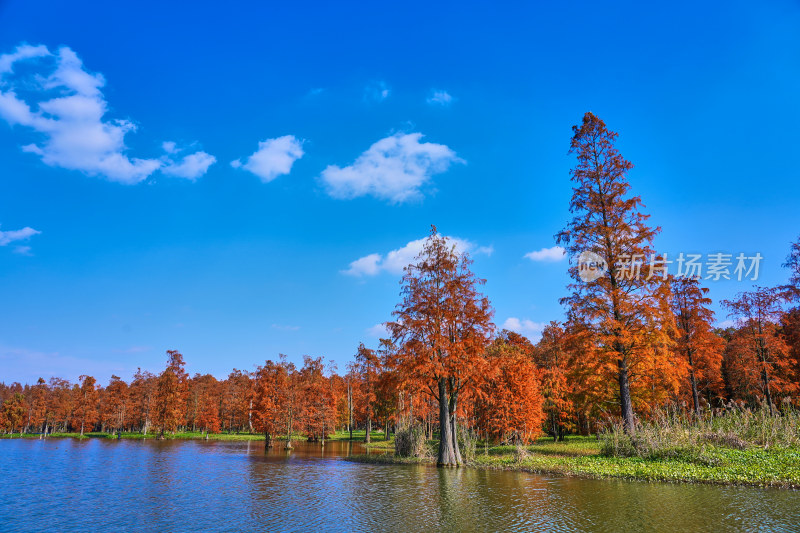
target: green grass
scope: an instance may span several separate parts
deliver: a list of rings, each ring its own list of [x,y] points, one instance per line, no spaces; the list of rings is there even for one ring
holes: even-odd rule
[[[381,443],[392,442],[392,439],[386,441],[383,431],[371,431],[370,435],[372,441],[371,446],[376,445]],[[345,441],[351,440],[349,431],[338,431],[327,437],[326,440]],[[352,442],[362,442],[363,444],[366,434],[366,430],[354,430],[352,434]]]
[[[566,441],[555,443],[550,439],[541,439],[530,446],[491,446],[486,455],[484,446],[478,445],[475,456],[466,466],[487,469],[498,469],[567,476],[664,482],[682,482],[743,485],[788,488],[800,488],[800,448],[774,448],[750,447],[742,450],[708,445],[701,451],[666,458],[652,459],[637,457],[611,457],[600,455],[600,444],[595,437],[569,437]],[[351,460],[373,463],[434,464],[432,459],[402,458],[387,454],[376,456],[353,456]]]

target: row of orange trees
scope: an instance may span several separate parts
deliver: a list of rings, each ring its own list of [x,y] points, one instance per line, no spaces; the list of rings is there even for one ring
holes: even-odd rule
[[[726,329],[715,329],[708,291],[700,278],[674,277],[656,269],[657,260],[636,263],[637,276],[621,266],[626,258],[659,258],[652,241],[661,229],[650,226],[640,198],[631,194],[627,174],[633,166],[616,151],[616,134],[589,112],[575,128],[570,148],[578,159],[572,174],[571,220],[556,238],[570,257],[589,251],[608,267],[595,279],[585,279],[574,260],[568,268],[573,280],[564,299],[566,319],[548,324],[536,345],[517,333],[495,330],[490,302],[480,291],[484,281],[472,274],[470,258],[433,228],[419,256],[404,271],[400,300],[377,351],[361,345],[342,375],[320,358],[306,357],[300,369],[283,357],[248,372],[235,370],[222,382],[210,375],[187,376],[181,354],[169,350],[166,368],[157,376],[140,370],[129,384],[114,375],[106,387],[99,387],[93,377],[82,376],[76,385],[57,378],[31,385],[0,385],[0,426],[7,431],[136,431],[163,434],[180,430],[260,432],[270,445],[276,437],[302,433],[312,440],[323,440],[336,429],[365,428],[367,440],[374,425],[386,431],[421,424],[429,438],[439,436],[438,464],[455,465],[462,463],[460,443],[466,433],[495,441],[528,442],[543,432],[559,439],[567,432],[592,433],[612,417],[621,417],[628,432],[636,432],[637,421],[666,405],[677,405],[692,413],[738,404],[763,405],[776,414],[785,404],[796,403],[800,386],[800,308],[793,306],[800,294],[800,241],[792,245],[786,264],[790,281],[781,287],[756,287],[722,303],[736,324]]]

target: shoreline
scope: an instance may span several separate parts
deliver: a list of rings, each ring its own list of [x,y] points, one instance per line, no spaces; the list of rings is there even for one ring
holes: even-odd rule
[[[800,449],[780,449],[766,450],[757,448],[745,450],[716,449],[713,453],[726,459],[724,463],[703,465],[689,460],[677,458],[661,459],[645,459],[634,457],[621,458],[596,455],[583,455],[565,456],[531,452],[523,456],[512,454],[478,454],[459,468],[471,468],[483,470],[499,470],[568,477],[595,479],[635,481],[654,483],[689,483],[725,486],[741,486],[790,490],[800,489]],[[436,467],[434,458],[404,458],[388,453],[380,455],[356,455],[345,457],[346,461],[390,465],[420,465]]]
[[[139,433],[122,433],[118,438],[116,433],[100,432],[88,432],[82,435],[76,432],[57,432],[46,435],[31,433],[24,433],[4,434],[0,435],[0,440],[13,440],[20,439],[33,440],[66,439],[86,440],[91,439],[114,440],[145,440],[152,441],[156,440],[169,441],[176,440],[183,441],[198,440],[221,441],[265,441],[264,434],[246,433],[211,433],[207,434],[199,432],[178,432],[174,434],[166,434],[163,439],[159,439],[157,433],[150,433],[146,435]],[[358,432],[354,431],[354,436],[350,440],[348,432],[339,432],[325,439],[325,442],[350,442],[360,444],[367,448],[385,448],[389,447],[393,450],[393,441],[385,441],[382,433],[372,435],[373,441],[368,444],[364,442],[364,430]],[[308,441],[305,435],[297,434],[292,437],[292,443],[307,442],[320,444],[321,441]],[[286,435],[271,438],[273,442],[286,442]]]

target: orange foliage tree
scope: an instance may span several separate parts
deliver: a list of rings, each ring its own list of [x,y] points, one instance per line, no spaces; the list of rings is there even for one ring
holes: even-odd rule
[[[12,433],[16,430],[22,434],[27,409],[27,405],[24,396],[20,393],[16,393],[9,398],[5,400],[0,408],[0,426],[6,431]]]
[[[542,337],[533,351],[533,355],[541,374],[541,391],[543,398],[543,409],[547,431],[555,440],[563,440],[565,433],[569,426],[573,408],[573,404],[571,396],[572,387],[568,377],[568,365],[570,361],[565,346],[566,333],[559,323],[551,322],[542,330]]]
[[[53,431],[61,431],[66,432],[70,420],[71,420],[74,401],[70,383],[66,380],[54,377],[49,380],[49,390],[48,415]]]
[[[742,392],[746,393],[758,389],[757,395],[763,398],[772,412],[774,408],[774,394],[790,394],[796,392],[797,385],[792,378],[792,370],[788,356],[789,348],[784,340],[779,334],[779,321],[782,315],[781,302],[783,297],[780,292],[770,288],[756,287],[753,291],[739,293],[735,299],[722,301],[723,305],[729,309],[732,316],[738,319],[737,330],[730,342],[726,351],[726,369]],[[761,378],[756,381],[756,374]]]
[[[131,400],[133,419],[144,435],[147,435],[148,431],[152,424],[156,413],[156,403],[158,384],[158,379],[153,373],[146,371],[142,371],[140,367],[135,374],[129,388]]]
[[[287,365],[283,362],[276,363],[268,359],[265,364],[257,368],[254,379],[254,392],[253,415],[254,427],[265,435],[265,448],[271,447],[273,436],[283,431],[287,413],[288,391],[288,382],[289,378]]]
[[[43,378],[39,378],[34,386],[30,388],[28,404],[28,420],[26,426],[36,428],[37,432],[42,430],[44,425],[44,433],[47,434],[47,427],[46,427],[48,408],[49,390],[47,384]]]
[[[106,430],[110,430],[113,432],[120,431],[125,428],[130,408],[130,392],[127,383],[118,376],[112,374],[109,384],[105,389],[103,393],[101,405],[101,421]]]
[[[521,343],[518,335],[510,340],[507,332],[494,341],[487,350],[488,374],[478,387],[476,395],[475,409],[479,426],[483,428],[489,437],[502,441],[527,444],[539,435],[544,418],[543,401],[539,385],[539,374],[531,353],[532,346]]]
[[[366,429],[365,442],[370,444],[371,440],[372,423],[374,416],[375,406],[377,399],[376,391],[378,384],[378,379],[381,369],[381,362],[375,350],[366,348],[362,342],[358,348],[355,357],[355,371],[361,382],[361,387],[360,402],[358,411],[363,414]]]
[[[99,417],[98,407],[99,399],[99,392],[96,385],[96,379],[91,376],[81,375],[79,378],[80,386],[76,385],[73,390],[75,408],[73,414],[72,426],[76,429],[80,426],[80,435],[83,436],[86,429],[92,430]]]
[[[167,350],[167,365],[164,371],[158,376],[155,400],[155,422],[162,438],[167,431],[174,432],[185,419],[186,405],[188,390],[188,374],[184,371],[185,364],[182,354],[175,350]]]
[[[393,359],[398,371],[414,382],[423,384],[425,391],[435,398],[439,406],[439,424],[440,434],[437,464],[441,466],[455,466],[462,463],[458,440],[456,415],[460,394],[480,381],[487,371],[487,361],[484,353],[493,329],[491,320],[492,312],[488,299],[477,291],[484,281],[476,278],[470,270],[471,261],[466,253],[459,255],[455,250],[454,245],[433,228],[414,264],[406,267],[402,282],[402,300],[394,312],[395,321],[387,323],[396,350]]]
[[[228,432],[235,431],[240,431],[246,429],[252,429],[250,416],[252,397],[252,381],[249,373],[234,368],[226,380],[222,384],[222,415],[223,427],[226,427]]]
[[[199,428],[207,433],[219,433],[221,424],[219,415],[220,393],[219,389],[220,385],[216,378],[209,374],[202,375],[196,374],[190,383],[189,402],[189,413],[191,418],[193,429]]]
[[[575,280],[569,287],[573,293],[561,301],[567,306],[570,319],[583,325],[592,333],[596,349],[585,355],[601,359],[594,366],[610,379],[616,379],[620,410],[627,432],[635,432],[635,420],[632,395],[638,377],[641,391],[653,384],[648,376],[660,375],[670,367],[664,363],[669,356],[668,326],[671,320],[662,275],[657,273],[661,267],[665,276],[666,270],[651,247],[652,240],[660,229],[648,227],[648,216],[641,212],[641,197],[629,195],[630,187],[626,175],[633,165],[622,157],[614,145],[618,134],[607,129],[603,121],[591,113],[586,113],[580,126],[574,126],[570,152],[577,155],[578,164],[571,172],[574,185],[570,208],[573,218],[556,237],[558,243],[564,244],[571,259],[570,275]],[[605,270],[599,269],[596,279],[586,275],[594,273],[586,269],[588,262],[574,261],[581,253],[594,255],[583,257],[605,265]]]
[[[700,286],[698,278],[679,277],[671,279],[672,308],[676,318],[676,340],[674,349],[687,371],[688,380],[683,380],[688,386],[695,415],[700,416],[700,396],[705,393],[707,402],[712,396],[720,396],[722,392],[722,380],[721,367],[724,342],[712,329],[713,312],[708,308],[712,301],[707,297],[708,289]]]
[[[320,440],[323,444],[327,435],[335,430],[335,401],[328,380],[324,374],[324,365],[321,357],[315,358],[304,356],[304,365],[299,373],[299,377],[302,389],[300,414],[304,430],[309,440],[315,441]]]

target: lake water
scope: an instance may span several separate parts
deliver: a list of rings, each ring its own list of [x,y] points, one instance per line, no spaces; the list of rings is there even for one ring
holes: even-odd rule
[[[364,453],[360,445],[329,441],[323,450],[319,445],[299,444],[292,453],[277,449],[265,453],[262,442],[180,441],[133,441],[53,439],[47,440],[0,440],[0,529],[4,531],[201,531],[598,531],[800,531],[800,493],[783,490],[577,479],[507,472],[355,463],[341,459],[349,453]]]

